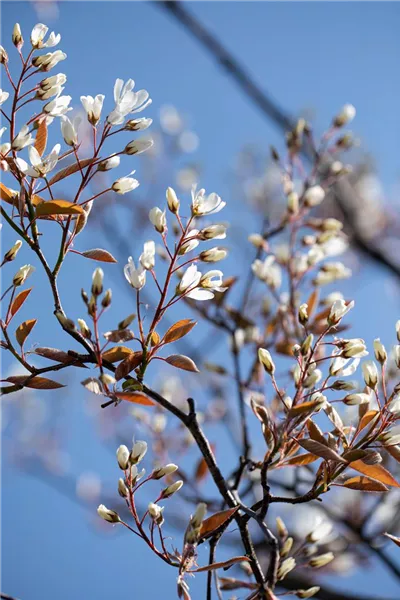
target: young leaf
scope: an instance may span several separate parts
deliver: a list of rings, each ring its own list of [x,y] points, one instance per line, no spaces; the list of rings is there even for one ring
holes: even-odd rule
[[[320,401],[309,401],[295,406],[290,409],[288,413],[288,417],[290,418],[294,418],[307,413],[311,413],[316,407],[320,405]]]
[[[190,570],[189,572],[202,572],[219,569],[220,568],[227,568],[234,564],[239,563],[245,561],[249,562],[251,560],[246,556],[237,556],[223,562],[214,563],[210,565]]]
[[[108,263],[117,263],[117,261],[112,254],[105,250],[98,248],[88,250],[81,253],[81,255],[85,257],[90,259]]]
[[[375,410],[369,410],[368,412],[364,414],[359,423],[358,430],[360,431],[363,429],[370,423],[375,419],[375,421],[378,420],[379,416],[380,416],[380,412]]]
[[[400,488],[400,485],[394,478],[381,464],[377,464],[369,465],[360,460],[349,463],[349,465],[351,468],[361,473],[386,485],[394,487]]]
[[[141,363],[143,358],[143,354],[140,350],[131,354],[119,364],[115,372],[115,377],[117,381],[125,377],[133,370],[138,367]]]
[[[342,463],[348,462],[344,459],[331,448],[314,440],[307,439],[305,440],[298,440],[299,445],[305,449],[309,452],[318,456],[326,460],[331,460]]]
[[[155,402],[149,398],[149,397],[142,393],[136,392],[117,392],[112,395],[116,398],[120,400],[124,400],[133,403],[149,406],[154,406]]]
[[[37,321],[37,319],[32,319],[22,323],[16,330],[15,334],[18,344],[22,347],[26,339],[35,325]]]
[[[307,426],[310,438],[321,443],[327,446],[327,442],[323,435],[323,434],[319,427],[310,419],[308,419],[307,424]]]
[[[66,352],[56,349],[48,347],[39,347],[35,349],[35,354],[54,361],[67,364],[75,361],[74,357],[70,355]],[[78,366],[85,366],[80,364],[75,365]]]
[[[83,208],[78,205],[68,201],[56,199],[57,200],[52,200],[41,203],[36,207],[36,216],[38,217],[54,215],[74,215],[83,213]]]
[[[29,295],[33,288],[29,288],[20,292],[15,298],[11,306],[10,312],[13,317],[21,307]]]
[[[180,339],[189,333],[196,323],[190,319],[185,319],[179,321],[170,327],[166,333],[162,341],[164,344],[171,343]]]
[[[12,205],[16,205],[16,197],[15,193],[14,193],[2,183],[0,181],[0,198],[8,203]]]
[[[291,458],[285,462],[279,465],[283,467],[288,466],[300,466],[309,464],[316,461],[319,457],[313,454],[309,453],[305,453]]]
[[[22,375],[20,376],[11,376],[4,380],[10,383],[21,385],[25,387],[36,389],[56,389],[61,388],[66,386],[57,382],[40,376],[36,376],[32,378],[28,378],[30,376]]]
[[[166,362],[177,368],[188,371],[193,372],[200,372],[193,360],[188,357],[184,355],[171,355],[166,358]]]
[[[114,346],[103,353],[102,357],[109,362],[114,363],[123,360],[129,356],[135,351],[127,347],[123,346]]]
[[[59,181],[79,171],[83,168],[93,162],[93,157],[89,159],[84,159],[79,161],[79,164],[75,163],[61,170],[52,177],[49,181],[50,186]]]
[[[40,156],[42,156],[46,148],[48,135],[46,120],[44,119],[40,121],[38,128],[34,145]]]
[[[201,538],[206,538],[213,534],[215,530],[222,526],[227,521],[232,518],[239,508],[238,506],[233,508],[218,512],[204,520],[201,526],[200,535]]]
[[[367,492],[384,492],[388,491],[388,487],[382,483],[364,476],[358,476],[346,480],[342,486],[355,490]]]

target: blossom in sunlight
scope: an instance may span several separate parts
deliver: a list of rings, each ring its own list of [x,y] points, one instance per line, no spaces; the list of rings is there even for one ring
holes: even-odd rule
[[[120,158],[119,156],[115,156],[113,155],[98,164],[98,170],[101,171],[106,171],[110,170],[119,166],[120,162]]]
[[[153,119],[149,118],[143,118],[145,117],[141,118],[128,120],[125,124],[125,129],[131,131],[141,131],[146,129],[152,125]]]
[[[179,249],[179,254],[182,255],[188,253],[194,249],[198,246],[200,242],[198,238],[199,230],[197,229],[193,229],[187,233]]]
[[[12,41],[14,45],[18,48],[21,48],[24,42],[22,35],[21,29],[19,23],[16,23],[13,28],[12,35]]]
[[[214,214],[218,212],[223,209],[226,204],[216,193],[212,193],[208,195],[206,195],[205,189],[196,190],[196,185],[193,185],[191,193],[192,199],[192,214],[195,216],[202,216],[207,215]]]
[[[0,106],[8,99],[9,95],[9,93],[0,89]]]
[[[226,226],[223,224],[215,224],[200,230],[199,234],[199,238],[203,240],[220,239],[226,239]]]
[[[108,522],[113,523],[118,523],[120,522],[120,518],[117,512],[107,508],[105,505],[102,504],[98,506],[97,512],[100,517]]]
[[[80,99],[84,109],[86,112],[88,120],[93,126],[96,126],[100,119],[105,95],[99,94],[94,97],[90,96],[81,96]]]
[[[38,23],[32,30],[30,38],[33,48],[38,49],[53,47],[57,45],[60,41],[62,35],[51,32],[46,43],[43,41],[48,31],[48,27],[42,23]]]
[[[9,262],[15,259],[19,251],[22,246],[22,242],[21,240],[17,240],[13,246],[5,253],[3,260],[3,262]]]
[[[323,200],[325,196],[325,192],[323,188],[319,185],[315,185],[308,188],[304,193],[303,197],[305,205],[309,207],[313,207],[319,205]]]
[[[366,346],[365,341],[360,338],[353,338],[355,339],[343,340],[340,346],[342,349],[341,355],[345,358],[361,358],[368,355],[368,351],[366,350]]]
[[[214,247],[200,253],[199,259],[204,262],[217,262],[226,258],[227,254],[227,250],[223,248],[218,247]]]
[[[14,276],[13,279],[13,284],[16,288],[17,287],[23,284],[26,280],[35,270],[35,268],[31,265],[28,264],[21,267]]]
[[[169,210],[173,213],[178,213],[180,207],[180,203],[175,191],[172,187],[168,187],[166,191],[166,195],[167,203]]]
[[[218,270],[213,270],[208,272],[203,275],[198,271],[197,266],[193,264],[185,272],[177,288],[178,293],[183,294],[187,297],[200,301],[204,300],[213,299],[215,291],[223,291],[226,289],[222,287],[222,272]]]
[[[154,503],[149,503],[148,508],[148,510],[149,514],[155,523],[157,525],[161,527],[164,522],[163,513],[164,507],[160,507],[160,506]]]
[[[129,462],[130,451],[129,450],[126,445],[120,445],[117,450],[116,454],[119,467],[123,470],[126,470],[128,466]]]
[[[35,57],[32,61],[32,63],[35,67],[40,69],[40,70],[45,72],[49,71],[53,68],[60,62],[67,58],[66,54],[60,50],[56,50],[55,52],[51,52],[46,54]]]
[[[140,264],[136,270],[135,264],[131,256],[128,259],[128,264],[125,265],[124,269],[124,273],[127,280],[131,286],[138,290],[142,289],[146,282],[146,270]]]
[[[124,154],[131,155],[140,154],[145,152],[152,147],[154,143],[152,138],[143,138],[138,140],[134,140],[127,144],[124,150]]]
[[[75,117],[72,122],[67,116],[63,115],[62,114],[61,118],[61,132],[64,140],[67,145],[72,146],[77,145],[78,141],[77,129],[81,121],[81,117]]]
[[[183,481],[179,480],[172,484],[166,488],[161,492],[160,497],[164,499],[169,497],[173,495],[175,493],[180,490],[183,485]]]
[[[139,440],[140,441],[135,442],[131,451],[129,460],[132,465],[135,465],[141,461],[144,457],[147,451],[147,442]]]
[[[341,127],[351,122],[354,118],[356,114],[356,108],[351,104],[345,104],[340,111],[333,121],[333,125],[336,127]]]
[[[57,117],[63,115],[69,111],[73,108],[68,106],[71,100],[71,96],[58,96],[43,107],[43,112],[53,117]]]
[[[261,348],[259,348],[258,353],[258,357],[260,362],[263,366],[267,373],[271,375],[274,373],[275,369],[275,365],[273,361],[270,353],[267,349]]]
[[[378,370],[375,362],[371,360],[367,360],[362,363],[362,368],[365,384],[372,389],[376,388],[378,381]]]
[[[273,255],[269,255],[264,261],[257,259],[253,262],[252,266],[252,270],[256,277],[262,281],[263,281],[273,289],[276,289],[280,287],[282,280],[282,274],[280,266],[276,263],[276,259]]]
[[[130,113],[135,113],[140,112],[143,110],[152,102],[147,91],[143,89],[136,92],[132,91],[136,83],[130,78],[124,85],[123,79],[117,79],[114,88],[114,93],[115,107],[112,112],[107,116],[107,121],[112,125],[122,124],[126,116]]]
[[[155,242],[151,240],[144,243],[144,250],[139,259],[139,261],[143,268],[149,270],[153,269],[155,265]]]
[[[349,394],[345,397],[344,402],[347,405],[355,405],[366,404],[370,402],[370,395],[366,393],[351,393],[353,394]]]
[[[332,306],[327,320],[330,326],[337,325],[341,320],[354,306],[354,300],[347,304],[344,300],[340,299],[334,301]]]
[[[41,157],[40,155],[34,146],[30,146],[28,150],[29,158],[32,166],[29,166],[22,158],[17,158],[15,161],[18,167],[24,175],[36,178],[46,176],[57,164],[61,145],[57,143],[46,157]]]
[[[149,214],[149,218],[151,223],[159,233],[163,233],[165,230],[167,225],[166,218],[166,210],[162,211],[159,207],[155,207],[150,210]]]
[[[18,151],[35,142],[35,138],[34,138],[29,130],[28,125],[23,125],[20,130],[20,131],[17,135],[12,142],[11,147],[14,150]]]
[[[384,346],[381,342],[379,338],[376,338],[373,344],[374,348],[374,352],[376,360],[380,363],[383,364],[386,362],[387,358],[387,354],[386,350]]]
[[[128,177],[122,177],[116,180],[112,185],[112,189],[117,193],[122,195],[129,192],[135,190],[139,185],[139,181],[134,178]],[[131,174],[135,173],[135,171],[132,171]]]

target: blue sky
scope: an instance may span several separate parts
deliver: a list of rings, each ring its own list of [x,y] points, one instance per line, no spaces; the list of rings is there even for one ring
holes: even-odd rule
[[[400,55],[399,25],[400,9],[398,3],[343,3],[195,2],[187,6],[248,67],[255,80],[294,116],[305,109],[312,111],[316,130],[321,132],[345,101],[358,107],[353,129],[372,158],[388,198],[395,202],[399,179],[399,117],[400,81],[397,75]],[[269,144],[282,146],[282,136],[209,57],[170,17],[151,2],[60,2],[58,19],[47,23],[63,36],[60,46],[69,56],[60,69],[68,75],[67,91],[77,107],[80,95],[106,93],[106,103],[112,104],[112,91],[115,78],[135,78],[138,87],[149,90],[154,102],[145,114],[156,119],[161,105],[173,104],[185,115],[201,140],[194,158],[202,164],[204,187],[226,195],[230,187],[226,177],[243,145],[250,142],[267,151]],[[98,521],[90,504],[88,513],[43,481],[22,474],[7,458],[13,447],[11,426],[5,428],[4,441],[2,513],[3,517],[3,590],[24,600],[38,599],[95,597],[99,600],[130,594],[135,598],[174,598],[174,574],[128,535],[103,536],[93,524]],[[66,429],[65,440],[71,457],[71,472],[102,471],[108,496],[112,494],[118,474],[113,456],[100,446],[78,383],[74,382],[63,392],[58,424]],[[361,327],[368,342],[378,335],[389,345],[393,343],[394,323],[398,317],[398,287],[386,274],[367,264],[356,276],[356,291],[350,283],[346,289],[358,302],[353,318],[354,328]],[[74,311],[81,286],[88,287],[93,266],[73,256],[62,272],[61,285],[67,309]],[[12,25],[18,20],[26,38],[38,19],[32,3],[2,3],[2,44],[8,48]],[[45,325],[49,298],[44,279],[37,272],[32,306],[39,321],[36,341],[42,345],[63,344],[63,336],[54,339]],[[363,588],[379,594],[378,577],[386,573],[378,567],[362,574]],[[126,312],[126,296],[114,301],[113,309]],[[96,231],[88,233],[88,246],[101,245]],[[193,585],[194,600],[202,598],[202,581]],[[396,594],[395,584],[388,578],[385,592]],[[4,250],[15,240],[5,232]],[[43,398],[47,404],[58,401],[51,394]],[[362,581],[356,577],[349,580],[352,586]],[[31,260],[27,252],[22,263]],[[371,326],[364,332],[366,319]],[[138,249],[134,239],[132,253]],[[4,359],[5,370],[11,363]]]

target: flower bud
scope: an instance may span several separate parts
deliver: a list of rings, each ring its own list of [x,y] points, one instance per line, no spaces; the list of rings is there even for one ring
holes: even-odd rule
[[[288,537],[285,542],[280,552],[280,554],[281,558],[285,558],[290,552],[292,548],[293,544],[294,541],[292,537]]]
[[[369,360],[362,363],[362,368],[365,384],[372,389],[376,388],[378,381],[378,371],[376,365],[373,360]]]
[[[258,357],[266,372],[270,375],[274,374],[275,369],[275,365],[273,361],[270,353],[267,349],[259,348],[258,353]]]
[[[284,539],[287,537],[288,533],[288,531],[283,520],[279,517],[277,517],[276,520],[277,529],[279,537],[283,539]]]
[[[121,477],[118,482],[118,492],[121,497],[125,498],[128,496],[129,492],[129,491],[123,479]]]
[[[289,213],[293,215],[297,214],[299,209],[299,198],[297,193],[293,191],[288,194],[287,199],[287,208]]]
[[[280,563],[277,574],[278,581],[283,580],[288,574],[290,572],[296,567],[296,563],[295,558],[291,557],[286,559]]]
[[[308,313],[308,307],[307,303],[302,303],[304,304],[300,305],[298,313],[298,317],[300,324],[304,326],[308,321],[309,318]]]
[[[136,131],[143,130],[147,129],[152,123],[154,121],[150,118],[140,118],[136,119],[132,119],[127,121],[124,127],[124,129],[131,131]]]
[[[103,172],[106,171],[110,170],[119,166],[120,162],[120,157],[118,156],[112,156],[98,164],[98,170]]]
[[[344,316],[354,306],[354,300],[347,305],[343,299],[339,299],[335,300],[332,306],[327,320],[329,326],[333,326],[338,324]]]
[[[107,289],[105,293],[101,303],[104,308],[106,308],[110,306],[111,305],[112,297],[112,291],[111,289]]]
[[[82,319],[78,318],[77,320],[82,336],[88,339],[92,338],[91,337],[91,332],[85,321]]]
[[[197,505],[196,510],[190,521],[193,528],[199,529],[201,526],[207,511],[207,505],[203,502],[202,502]]]
[[[333,126],[339,128],[347,124],[353,120],[356,114],[356,108],[351,104],[345,104],[337,116],[333,119]]]
[[[379,363],[383,365],[386,362],[387,358],[387,353],[385,348],[383,344],[381,343],[379,338],[378,338],[376,339],[375,339],[373,344],[374,346],[374,350],[375,358]]]
[[[173,188],[169,187],[168,186],[166,193],[167,202],[169,210],[173,213],[178,213],[180,206],[180,201],[179,201]]]
[[[149,211],[149,217],[150,221],[156,229],[159,233],[164,233],[167,225],[166,220],[165,211],[161,211],[161,208],[155,207]]]
[[[14,26],[12,34],[12,41],[15,46],[19,49],[22,47],[24,42],[21,31],[20,26],[17,22]]]
[[[309,565],[314,568],[320,568],[326,565],[331,562],[334,558],[334,554],[331,552],[330,552],[317,556],[313,558],[309,561]]]
[[[121,521],[119,516],[118,513],[105,507],[106,506],[102,504],[98,507],[97,511],[98,515],[103,519],[111,523],[118,523]]]
[[[203,240],[220,239],[226,239],[226,226],[223,224],[215,224],[201,230],[199,233],[199,239]]]
[[[103,283],[104,273],[102,269],[98,268],[94,271],[92,279],[92,286],[91,291],[94,296],[98,296],[102,293],[103,289]]]
[[[136,140],[130,142],[125,148],[123,152],[128,155],[140,154],[146,151],[153,146],[153,139],[140,139]]]
[[[183,481],[179,480],[178,481],[165,488],[161,493],[161,498],[167,498],[171,496],[175,493],[180,490],[183,485]]]
[[[218,247],[214,247],[212,248],[204,251],[200,253],[199,258],[201,261],[206,262],[217,262],[226,258],[227,254],[227,250],[223,248]]]
[[[149,514],[155,523],[159,526],[163,525],[164,519],[162,513],[163,513],[164,507],[160,507],[160,506],[154,503],[150,503],[148,506],[148,510]]]
[[[74,321],[66,317],[63,312],[59,311],[56,311],[55,315],[58,320],[62,326],[66,331],[73,331],[76,329]]]
[[[125,470],[128,468],[130,455],[129,449],[124,445],[120,445],[117,450],[116,454],[119,467],[123,470]]]
[[[152,475],[152,479],[158,480],[167,475],[169,475],[175,472],[178,468],[178,466],[172,463],[170,463],[162,467],[161,467],[155,470],[154,471]]]
[[[253,233],[248,236],[248,241],[253,244],[254,247],[260,249],[264,247],[265,243],[265,241],[262,235],[258,233]]]
[[[298,589],[296,592],[297,597],[303,599],[307,599],[312,597],[320,591],[320,587],[318,586],[314,586],[307,589]]]
[[[133,313],[129,315],[118,324],[118,329],[121,330],[126,329],[132,322],[135,318],[136,316],[137,315]]]
[[[134,444],[134,445],[130,454],[129,460],[132,465],[135,465],[141,461],[145,455],[147,451],[147,443],[144,441],[139,441]]]
[[[340,391],[348,391],[352,390],[356,388],[356,384],[354,382],[350,381],[341,380],[337,380],[331,384],[332,389]]]
[[[303,197],[305,206],[310,207],[314,207],[320,204],[323,200],[325,196],[325,192],[323,188],[319,185],[315,185],[308,188],[304,193]]]
[[[8,55],[6,51],[3,46],[0,45],[0,64],[5,64],[7,61],[8,63]]]
[[[366,393],[352,393],[354,394],[350,394],[345,397],[344,402],[347,405],[357,405],[369,403],[370,399],[370,395]]]
[[[300,351],[303,356],[306,356],[310,350],[311,347],[313,342],[314,337],[313,334],[309,334],[305,340],[303,342],[300,348]]]
[[[16,256],[22,245],[22,241],[21,240],[17,240],[10,250],[4,255],[3,262],[9,262],[15,259]]]
[[[35,268],[32,266],[28,264],[21,267],[14,276],[13,279],[13,285],[16,287],[21,286],[32,273],[34,272]]]

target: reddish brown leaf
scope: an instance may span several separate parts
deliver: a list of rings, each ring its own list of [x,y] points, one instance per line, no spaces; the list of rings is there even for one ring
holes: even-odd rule
[[[74,162],[71,166],[66,167],[55,174],[49,181],[50,186],[59,181],[77,172],[81,169],[89,165],[95,159],[92,158],[80,160],[80,164]]]
[[[355,490],[363,491],[368,492],[384,492],[388,491],[388,487],[382,483],[368,477],[362,476],[358,476],[346,480],[342,486]]]
[[[239,508],[238,506],[233,508],[218,512],[204,520],[201,527],[200,534],[200,538],[206,538],[213,534],[214,531],[216,530],[230,519],[232,518]]]
[[[13,192],[6,186],[2,183],[0,181],[0,198],[8,203],[12,205],[16,205],[15,201],[17,196],[16,196],[15,192]]]
[[[29,380],[29,376],[23,375],[19,376],[11,376],[4,380],[10,383],[21,385],[25,387],[36,389],[56,389],[60,388],[65,387],[64,385],[49,379],[40,376],[36,376],[30,379]]]
[[[310,318],[315,308],[318,304],[319,296],[319,288],[315,288],[309,297],[307,301],[308,309],[308,315]]]
[[[76,367],[80,367],[87,368],[81,362],[77,362],[77,360],[66,352],[56,349],[48,347],[39,347],[34,350],[35,354],[54,361],[67,364],[74,362]]]
[[[226,591],[230,590],[243,589],[256,589],[258,586],[258,584],[247,581],[243,581],[232,577],[219,577],[218,580],[220,589]]]
[[[102,262],[111,263],[117,263],[117,261],[112,254],[105,250],[98,248],[88,250],[81,253],[81,255],[87,258],[98,261]]]
[[[299,445],[305,449],[309,452],[318,456],[326,460],[331,460],[342,463],[348,462],[345,460],[331,448],[314,440],[307,439],[305,440],[298,440]]]
[[[319,457],[315,455],[310,453],[305,453],[307,454],[302,454],[291,458],[284,463],[281,464],[282,467],[287,466],[300,466],[309,464],[316,461]]]
[[[113,394],[116,398],[120,400],[124,400],[129,402],[148,406],[152,406],[156,403],[143,393],[135,392],[118,392]]]
[[[35,148],[38,152],[41,157],[46,149],[48,133],[47,128],[46,119],[42,119],[39,124],[34,145]]]
[[[308,419],[307,423],[307,427],[309,434],[310,438],[321,443],[326,445],[327,443],[326,439],[324,437],[322,432],[318,426],[310,419]]]
[[[109,362],[114,363],[123,360],[135,352],[133,350],[127,347],[123,346],[114,346],[103,353],[102,357]]]
[[[166,333],[162,341],[164,344],[171,343],[180,339],[190,332],[192,328],[196,325],[196,322],[189,319],[185,319],[179,321],[170,327]]]
[[[116,343],[122,342],[126,342],[134,339],[135,336],[132,330],[126,329],[121,330],[117,329],[119,330],[114,330],[104,333],[104,336],[108,341]]]
[[[374,419],[377,420],[380,414],[379,411],[375,410],[369,410],[361,419],[358,427],[358,431],[360,431],[370,424]]]
[[[78,205],[68,201],[56,199],[44,202],[37,205],[36,210],[36,216],[38,217],[54,215],[74,215],[83,213],[83,208]]]
[[[250,562],[250,559],[246,556],[238,556],[230,559],[226,561],[216,563],[195,569],[190,570],[189,572],[202,572],[219,569],[220,568],[226,568],[234,564],[239,563],[246,561],[246,562]]]
[[[349,463],[350,467],[359,472],[386,485],[399,488],[400,484],[396,481],[389,471],[388,471],[380,464],[375,464],[371,465],[367,464],[360,460]]]
[[[166,362],[177,368],[188,371],[193,372],[200,372],[193,360],[188,357],[184,355],[170,355],[166,360]]]
[[[293,407],[289,410],[288,415],[289,418],[293,418],[309,413],[313,412],[314,411],[316,407],[320,405],[320,401],[308,401]]]
[[[159,344],[160,342],[160,338],[159,334],[155,331],[153,331],[151,335],[151,346],[153,347]]]
[[[10,312],[13,317],[21,307],[29,295],[33,288],[29,288],[20,292],[15,298],[11,306]]]
[[[138,367],[141,363],[143,358],[143,354],[140,350],[131,354],[119,364],[115,372],[115,377],[117,381],[125,377],[133,370]]]
[[[24,322],[17,328],[15,334],[18,344],[22,347],[26,339],[35,325],[37,321],[37,319],[32,319]]]

